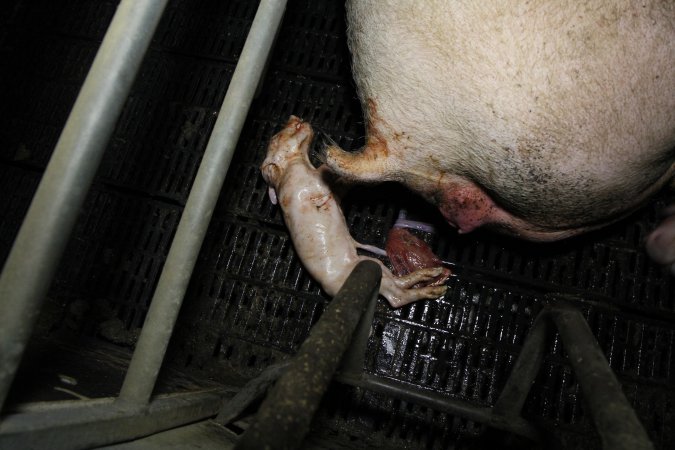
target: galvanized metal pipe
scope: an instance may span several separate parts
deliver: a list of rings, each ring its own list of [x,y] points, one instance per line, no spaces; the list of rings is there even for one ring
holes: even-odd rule
[[[146,50],[166,4],[166,0],[123,0],[118,7],[57,144],[0,276],[0,410],[3,405],[41,306],[80,210]]]
[[[262,0],[258,9],[209,141],[161,275],[119,397],[119,401],[141,405],[146,404],[151,395],[197,258],[247,114],[285,9],[286,0]]]
[[[216,415],[222,401],[231,394],[223,390],[213,390],[160,396],[150,403],[142,415],[128,404],[126,408],[115,404],[114,399],[108,398],[80,401],[68,401],[28,404],[29,410],[7,415],[0,423],[0,449],[42,449],[59,450],[88,449],[134,439],[195,422]]]

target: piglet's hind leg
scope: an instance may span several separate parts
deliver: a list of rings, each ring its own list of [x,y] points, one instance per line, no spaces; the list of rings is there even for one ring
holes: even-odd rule
[[[403,277],[395,277],[381,262],[377,261],[381,266],[383,271],[380,292],[388,301],[392,307],[397,308],[419,300],[430,299],[435,299],[444,294],[447,288],[445,285],[441,286],[430,286],[419,288],[412,288],[415,284],[432,279],[440,275],[442,268],[429,268],[416,271]]]
[[[421,282],[432,280],[442,274],[444,270],[443,267],[435,267],[429,268],[420,269],[403,276],[394,276],[395,283],[400,287],[404,289],[408,289]]]

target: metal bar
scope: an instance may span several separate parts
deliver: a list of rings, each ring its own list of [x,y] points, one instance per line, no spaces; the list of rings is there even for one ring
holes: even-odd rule
[[[373,319],[377,303],[377,295],[369,303],[359,322],[356,330],[351,340],[351,344],[345,353],[340,364],[339,372],[346,374],[358,376],[363,372],[363,368],[368,341],[371,334]]]
[[[138,409],[116,405],[114,398],[98,399],[92,401],[54,402],[33,405],[29,411],[7,415],[0,423],[0,449],[81,449],[97,447],[138,438],[210,417],[216,414],[226,393],[222,391],[205,392],[159,396],[149,404],[143,414],[138,414]]]
[[[235,449],[294,449],[298,447],[309,429],[310,423],[322,397],[350,342],[366,304],[378,295],[381,276],[381,267],[373,261],[365,260],[356,266],[343,286],[334,298],[292,361],[290,367],[278,381],[262,405],[253,422],[236,445]]]
[[[587,323],[579,311],[563,302],[556,302],[554,307],[548,306],[538,315],[525,341],[503,390],[493,408],[476,406],[464,401],[443,396],[394,380],[376,377],[355,370],[356,353],[361,354],[361,348],[350,350],[355,353],[346,365],[348,369],[337,375],[336,379],[340,382],[378,392],[489,425],[494,428],[514,433],[536,441],[541,441],[541,435],[535,427],[519,415],[543,360],[546,342],[552,330],[552,324],[557,327],[570,362],[591,410],[596,426],[603,442],[603,448],[624,450],[633,449],[653,449],[651,442],[623,393],[620,386]],[[355,339],[353,344],[363,347],[364,343]]]
[[[522,408],[537,374],[541,367],[544,355],[546,341],[550,331],[550,325],[546,310],[538,315],[525,341],[502,391],[493,408],[494,413],[505,417],[514,416],[520,416]]]
[[[225,401],[215,421],[223,425],[226,425],[241,415],[247,407],[248,407],[256,400],[262,397],[271,385],[286,371],[290,364],[290,361],[283,361],[283,362],[267,367],[260,375],[246,383],[242,389],[232,398]]]
[[[79,212],[149,43],[166,4],[166,0],[123,0],[118,7],[57,144],[0,276],[0,410],[3,405],[41,306]]]
[[[430,392],[402,382],[373,376],[369,374],[364,374],[359,377],[344,374],[340,374],[335,377],[339,382],[381,393],[439,411],[448,413],[486,424],[495,428],[511,432],[518,435],[526,437],[534,441],[541,441],[541,436],[538,430],[527,421],[518,415],[506,417],[492,413],[492,408],[476,406],[464,401],[440,395],[436,392]]]
[[[577,310],[562,304],[550,308],[550,315],[558,329],[571,364],[580,385],[605,449],[627,450],[631,449],[642,450],[653,449],[653,445],[625,396],[599,345],[582,314]]]
[[[286,5],[286,0],[262,0],[259,6],[206,149],[151,303],[147,316],[120,393],[119,401],[143,405],[148,401],[152,393],[181,304],[222,186],[255,91]]]

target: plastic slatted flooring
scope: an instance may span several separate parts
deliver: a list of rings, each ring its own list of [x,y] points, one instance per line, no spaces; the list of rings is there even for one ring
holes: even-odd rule
[[[533,245],[482,232],[460,237],[445,227],[439,236],[427,236],[443,259],[456,264],[446,297],[394,310],[379,301],[365,366],[367,371],[482,405],[493,405],[542,303],[559,296],[581,308],[657,448],[670,448],[675,442],[675,355],[675,283],[663,269],[651,263],[641,247],[645,235],[656,225],[665,197],[618,224],[584,237],[550,245]],[[329,301],[299,264],[277,208],[270,204],[258,169],[269,138],[291,114],[299,115],[342,146],[354,150],[364,143],[363,122],[350,75],[341,2],[291,0],[261,90],[251,109],[192,280],[169,357],[172,362],[197,370],[251,377],[271,363],[295,352]],[[96,304],[111,308],[129,329],[140,327],[199,163],[255,11],[257,1],[171,1],[115,131],[49,296],[64,309],[64,316],[73,315],[71,304],[87,302],[90,306],[79,322],[84,333],[97,333]],[[116,1],[43,1],[0,6],[0,55],[5,63],[0,68],[0,257],[4,259],[115,8]],[[322,414],[321,427],[353,436],[354,443],[415,448],[461,447],[485,430],[481,425],[363,391],[336,386]],[[598,441],[558,339],[549,346],[545,363],[525,407],[525,415],[549,427],[557,424],[561,439],[575,446],[596,447]],[[419,202],[399,186],[360,187],[346,199],[345,210],[354,237],[364,242],[381,246],[402,205],[414,210]]]

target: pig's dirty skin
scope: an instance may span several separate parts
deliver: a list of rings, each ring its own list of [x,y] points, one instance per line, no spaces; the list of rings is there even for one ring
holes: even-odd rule
[[[530,240],[552,241],[597,228],[624,217],[673,180],[675,169],[675,4],[672,0],[619,1],[535,0],[523,1],[351,0],[347,2],[348,36],[355,80],[367,120],[367,145],[353,154],[332,146],[326,149],[326,164],[338,175],[354,182],[399,181],[437,205],[446,220],[463,234],[483,225]],[[671,217],[657,236],[648,240],[649,251],[671,265],[675,260],[675,221]],[[672,246],[669,252],[661,251],[660,245]]]
[[[357,248],[370,249],[365,245],[359,244],[350,235],[343,214],[330,186],[330,175],[323,166],[318,169],[314,168],[308,157],[308,149],[313,137],[312,126],[292,115],[287,124],[270,142],[267,155],[261,167],[263,177],[268,184],[271,201],[280,205],[296,251],[304,266],[330,296],[335,295],[357,263],[365,259],[372,259],[382,267],[382,278],[380,292],[394,308],[419,300],[437,298],[446,292],[446,286],[412,287],[417,284],[438,277],[443,271],[443,267],[422,269],[401,277],[396,277],[378,260],[357,254]]]

